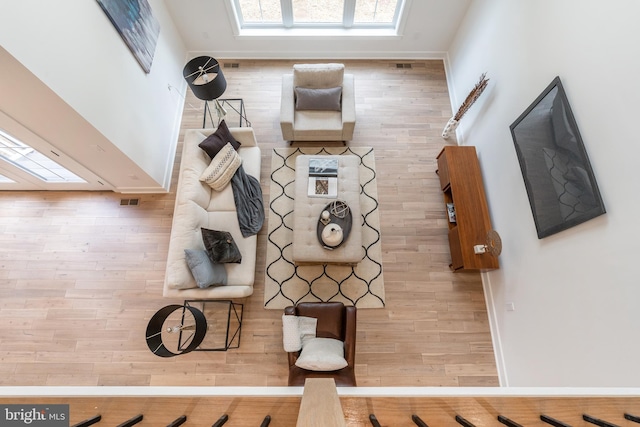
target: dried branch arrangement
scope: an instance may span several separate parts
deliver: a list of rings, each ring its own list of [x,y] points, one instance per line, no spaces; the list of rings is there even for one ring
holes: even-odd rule
[[[478,82],[468,95],[454,116],[454,120],[459,121],[481,95],[485,89],[489,80],[486,77],[486,71],[480,77]]]

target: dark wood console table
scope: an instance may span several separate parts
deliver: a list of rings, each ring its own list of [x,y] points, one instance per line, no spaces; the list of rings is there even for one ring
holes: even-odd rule
[[[492,230],[480,167],[474,146],[445,146],[437,157],[438,167],[437,173],[444,196],[445,206],[452,203],[455,213],[450,219],[448,235],[452,262],[449,266],[455,271],[491,270],[499,267],[498,259],[489,253],[475,254],[474,245],[485,245],[488,232]]]

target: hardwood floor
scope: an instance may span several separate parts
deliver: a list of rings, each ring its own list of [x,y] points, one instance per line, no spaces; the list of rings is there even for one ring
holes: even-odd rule
[[[179,143],[171,193],[148,195],[72,192],[0,192],[0,385],[36,385],[273,386],[286,385],[287,365],[281,339],[281,311],[262,309],[266,243],[266,223],[259,236],[255,293],[245,301],[241,347],[227,352],[196,352],[168,359],[156,357],[148,349],[143,338],[148,320],[161,306],[182,302],[161,297],[181,148]],[[373,146],[376,156],[386,298],[386,309],[359,310],[356,375],[360,386],[498,386],[498,382],[482,286],[478,274],[450,273],[445,211],[436,173],[436,156],[445,142],[439,135],[451,113],[442,61],[410,61],[412,68],[396,68],[395,61],[341,61],[356,78],[357,121],[353,146]],[[289,145],[280,137],[279,118],[281,74],[290,71],[293,61],[239,61],[239,68],[223,68],[228,85],[224,98],[242,97],[262,150],[262,185],[266,207],[268,200],[271,149]],[[203,103],[190,95],[186,99],[180,142],[185,129],[202,127]],[[120,199],[139,198],[139,205],[120,205]]]

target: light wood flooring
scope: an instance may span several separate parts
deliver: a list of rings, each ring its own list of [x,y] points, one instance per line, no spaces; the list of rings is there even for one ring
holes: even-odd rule
[[[245,303],[241,347],[227,352],[196,352],[168,359],[156,357],[147,348],[144,337],[148,319],[162,306],[183,301],[162,298],[162,288],[175,194],[126,195],[104,192],[2,192],[0,198],[0,385],[36,385],[273,386],[286,385],[287,365],[281,342],[281,311],[262,309],[267,224],[259,234],[255,292]],[[436,173],[436,156],[446,142],[439,135],[451,113],[442,61],[407,61],[413,68],[396,68],[396,61],[341,61],[356,78],[357,122],[353,146],[373,146],[376,158],[387,308],[358,311],[357,377],[360,386],[498,386],[498,382],[482,286],[478,274],[450,272],[445,211]],[[228,85],[224,98],[243,98],[262,151],[262,186],[267,207],[271,148],[288,146],[279,133],[280,76],[291,69],[293,61],[237,61],[239,68],[223,68]],[[187,95],[172,187],[175,192],[184,129],[202,127],[203,102]],[[140,198],[138,206],[120,206],[120,198]]]

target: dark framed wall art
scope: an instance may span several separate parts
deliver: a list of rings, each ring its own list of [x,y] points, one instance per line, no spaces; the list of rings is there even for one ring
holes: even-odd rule
[[[605,209],[586,150],[560,79],[556,77],[538,97],[515,121],[510,128],[534,219],[539,240],[540,239],[577,225],[605,213]]]
[[[147,0],[96,0],[110,20],[145,72],[149,74],[152,63],[160,30],[160,25],[153,15],[151,8]]]

